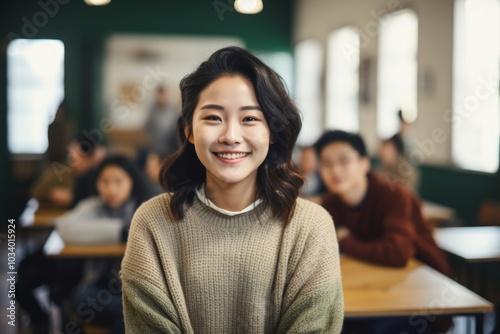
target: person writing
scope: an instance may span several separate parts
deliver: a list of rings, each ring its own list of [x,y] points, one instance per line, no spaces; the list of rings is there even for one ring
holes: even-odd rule
[[[334,226],[328,213],[318,205],[297,197],[303,180],[291,163],[292,150],[301,127],[300,113],[287,93],[279,76],[251,53],[238,47],[228,47],[215,52],[192,73],[181,80],[182,112],[178,125],[182,146],[165,160],[160,175],[161,182],[167,193],[156,197],[142,205],[134,216],[121,272],[125,325],[128,333],[340,333],[343,320],[343,300],[338,249]]]

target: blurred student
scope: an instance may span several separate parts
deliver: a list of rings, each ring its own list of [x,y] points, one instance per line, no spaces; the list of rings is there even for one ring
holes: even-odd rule
[[[59,162],[63,163],[65,161],[67,152],[67,147],[73,137],[73,129],[74,127],[69,115],[69,108],[67,103],[64,101],[59,105],[55,114],[54,119],[48,128],[48,148],[46,152],[47,160],[50,162]]]
[[[359,135],[336,130],[324,133],[314,145],[320,159],[320,174],[328,190],[322,200],[322,204],[331,214],[337,227],[337,235],[341,251],[347,254],[369,261],[391,266],[405,266],[410,258],[415,257],[445,274],[449,274],[449,268],[445,258],[433,239],[431,230],[422,217],[420,202],[412,192],[398,184],[390,184],[370,171],[370,163],[364,141]]]
[[[300,190],[301,195],[306,197],[315,196],[325,191],[325,189],[320,178],[318,170],[318,163],[316,153],[313,147],[309,146],[300,147],[298,166],[300,172],[304,179],[304,184]]]
[[[419,174],[418,166],[415,166],[409,162],[409,160],[405,158],[405,150],[403,140],[399,134],[396,134],[388,139],[382,141],[379,151],[379,158],[381,166],[380,174],[383,179],[390,183],[399,183],[406,186],[410,189],[417,193]]]
[[[314,145],[320,160],[320,174],[328,190],[322,199],[322,204],[332,216],[337,229],[337,236],[341,252],[363,260],[395,267],[404,267],[410,258],[414,257],[448,276],[450,271],[446,258],[433,239],[431,228],[424,222],[421,211],[421,205],[417,197],[405,187],[399,184],[390,184],[370,171],[370,164],[365,144],[360,135],[341,131],[328,131],[322,135]],[[390,325],[392,329],[387,329],[382,333],[398,333],[402,330],[416,330],[405,328],[406,321],[397,321],[393,322],[383,322],[377,325],[378,329]],[[433,328],[429,333],[437,329],[431,326],[447,329],[450,324],[449,319],[432,323],[429,328]],[[367,329],[367,333],[378,333],[376,327]],[[361,328],[355,327],[355,332]],[[368,326],[375,326],[373,322]],[[362,322],[353,322],[358,325]]]
[[[399,121],[399,128],[397,133],[403,141],[403,146],[404,155],[407,159],[415,148],[416,144],[416,138],[413,129],[413,124],[408,120],[408,116],[406,111],[401,109],[396,113]]]
[[[137,154],[136,160],[138,165],[143,171],[147,177],[152,186],[158,193],[162,193],[164,191],[161,187],[159,177],[162,164],[162,161],[159,154],[153,151],[142,149]]]
[[[179,114],[167,90],[163,86],[159,86],[156,91],[154,103],[150,110],[148,119],[145,126],[145,130],[150,139],[150,148],[160,156],[160,158],[164,158],[175,152],[179,147],[179,142],[176,131],[176,124]]]
[[[155,195],[148,186],[145,176],[141,173],[137,165],[124,156],[113,156],[105,159],[98,167],[95,173],[96,180],[94,184],[98,195],[89,197],[83,200],[72,210],[57,220],[56,227],[62,239],[68,243],[90,243],[94,244],[121,243],[126,241],[131,220],[136,208],[146,200]],[[115,260],[86,260],[82,279],[79,285],[76,300],[76,312],[84,321],[112,327],[114,333],[124,333],[124,328],[121,301],[121,289],[114,284],[116,291],[110,291],[111,298],[101,305],[93,317],[85,317],[89,314],[82,310],[89,309],[88,300],[96,299],[101,290],[109,290],[110,282],[117,280],[121,259]]]
[[[58,107],[54,119],[48,128],[48,146],[42,171],[31,187],[30,194],[40,202],[52,206],[63,207],[68,207],[72,201],[72,190],[74,186],[75,175],[72,171],[68,172],[60,173],[60,169],[64,165],[67,155],[67,148],[72,138],[73,124],[70,118],[67,104],[63,101]]]
[[[300,115],[278,75],[248,51],[234,46],[217,51],[181,82],[183,112],[177,129],[183,137],[181,150],[165,160],[160,175],[161,183],[169,193],[154,198],[140,207],[134,217],[122,267],[123,297],[126,328],[129,333],[340,333],[343,319],[343,302],[339,260],[333,224],[327,212],[318,205],[297,197],[303,180],[291,163],[292,151],[301,127]]]
[[[70,171],[74,173],[76,178],[74,187],[72,193],[72,199],[70,207],[74,207],[83,199],[95,194],[95,188],[93,183],[95,179],[95,169],[104,158],[106,156],[107,150],[103,142],[87,134],[82,133],[72,141],[69,147],[67,163]]]

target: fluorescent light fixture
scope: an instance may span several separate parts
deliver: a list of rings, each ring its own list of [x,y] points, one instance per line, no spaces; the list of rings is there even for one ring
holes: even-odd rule
[[[263,8],[263,5],[262,0],[236,0],[234,4],[234,8],[239,12],[243,14],[255,14],[261,12]]]
[[[87,5],[96,6],[103,6],[108,4],[112,1],[110,0],[84,0],[84,1]]]

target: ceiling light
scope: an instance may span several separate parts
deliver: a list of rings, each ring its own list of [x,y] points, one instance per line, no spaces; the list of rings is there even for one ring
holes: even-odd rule
[[[112,1],[110,0],[84,0],[84,1],[87,5],[96,6],[101,6],[109,4]]]
[[[236,0],[234,4],[234,8],[239,12],[243,14],[255,14],[261,12],[263,8],[263,5],[262,0]]]

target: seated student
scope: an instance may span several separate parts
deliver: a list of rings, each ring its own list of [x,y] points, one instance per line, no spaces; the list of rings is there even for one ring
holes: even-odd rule
[[[390,183],[370,172],[370,164],[364,141],[359,135],[340,131],[329,131],[322,135],[314,145],[320,160],[320,175],[328,190],[322,199],[322,204],[332,216],[337,227],[337,234],[341,252],[369,261],[391,266],[405,266],[408,260],[414,257],[443,273],[450,274],[449,268],[444,255],[437,246],[433,239],[430,227],[423,220],[419,200],[410,191],[398,184]]]
[[[405,157],[405,149],[403,140],[400,134],[396,134],[390,138],[383,141],[379,151],[379,157],[381,165],[380,173],[383,179],[389,182],[403,184],[416,192],[418,186],[419,174],[418,166],[411,164]]]
[[[156,194],[151,190],[145,177],[136,165],[126,157],[117,155],[106,158],[98,167],[95,173],[96,178],[94,184],[97,190],[98,196],[92,196],[83,200],[71,211],[57,220],[56,227],[62,239],[67,242],[74,243],[116,243],[125,242],[132,217],[138,206],[151,197]],[[94,317],[83,311],[89,308],[89,300],[97,298],[100,291],[109,289],[110,282],[119,272],[121,259],[114,260],[87,260],[77,296],[76,312],[84,321],[113,327],[113,333],[124,333],[124,328],[121,301],[121,288],[111,292],[113,298],[102,305],[101,304]]]
[[[316,153],[313,147],[309,146],[304,146],[302,147],[298,147],[300,151],[298,161],[298,168],[300,172],[304,179],[304,184],[300,190],[300,195],[306,197],[317,196],[322,193],[326,190],[324,186],[321,181],[318,170],[318,165]]]
[[[363,139],[359,135],[340,131],[330,131],[323,134],[314,145],[320,160],[320,175],[328,190],[321,200],[321,204],[332,215],[337,231],[337,236],[341,252],[364,260],[390,266],[405,266],[408,260],[414,257],[443,273],[449,275],[450,271],[444,255],[434,241],[430,227],[426,225],[422,217],[420,202],[410,190],[399,184],[390,183],[370,172],[370,164]],[[412,327],[407,319],[384,319],[386,320],[348,321],[344,322],[344,333],[413,333],[421,330],[421,326]],[[434,333],[448,330],[451,323],[450,318],[442,318],[428,324],[426,333]]]
[[[93,181],[95,177],[95,167],[103,160],[106,155],[106,149],[102,142],[88,136],[81,134],[71,142],[68,152],[68,157],[67,161],[70,168],[75,175],[76,178],[72,196],[71,208],[75,207],[81,200],[95,194],[95,190],[93,185]]]

